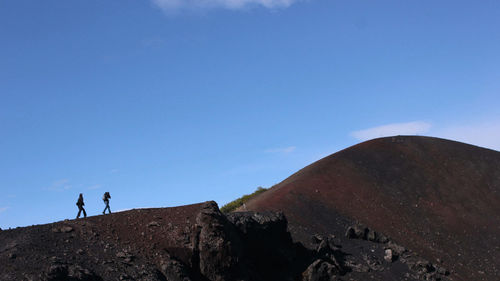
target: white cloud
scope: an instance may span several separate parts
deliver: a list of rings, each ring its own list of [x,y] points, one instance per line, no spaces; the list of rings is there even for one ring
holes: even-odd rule
[[[419,121],[403,123],[393,123],[352,132],[350,135],[359,140],[362,141],[368,140],[376,138],[383,137],[398,135],[419,135],[427,133],[431,127],[430,123]]]
[[[285,154],[289,154],[295,151],[296,149],[296,147],[294,146],[290,146],[288,147],[278,148],[268,149],[264,151],[267,153],[276,153]]]
[[[500,121],[498,122],[483,122],[475,124],[460,125],[452,126],[446,128],[438,129],[433,133],[434,136],[442,138],[454,140],[471,144],[500,151]]]
[[[205,8],[222,8],[235,10],[244,8],[253,5],[262,6],[266,8],[284,8],[288,7],[294,3],[303,0],[151,0],[153,3],[165,11],[170,12],[180,10],[207,9]]]

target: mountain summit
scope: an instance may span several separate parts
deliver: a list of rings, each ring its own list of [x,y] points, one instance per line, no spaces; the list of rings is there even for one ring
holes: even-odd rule
[[[444,139],[416,136],[397,136],[371,140],[348,148],[320,160],[304,168],[246,204],[246,209],[256,211],[282,211],[288,218],[292,234],[295,238],[307,244],[307,236],[311,233],[341,233],[348,224],[359,223],[381,232],[434,262],[443,264],[453,272],[456,280],[496,280],[500,274],[500,191],[500,152]]]

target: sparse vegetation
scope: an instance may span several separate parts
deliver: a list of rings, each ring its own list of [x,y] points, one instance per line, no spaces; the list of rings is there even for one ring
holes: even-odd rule
[[[259,187],[258,187],[256,191],[251,194],[248,194],[241,197],[233,201],[226,204],[219,209],[224,213],[228,213],[231,212],[235,210],[239,207],[241,206],[252,198],[268,190],[267,188]]]

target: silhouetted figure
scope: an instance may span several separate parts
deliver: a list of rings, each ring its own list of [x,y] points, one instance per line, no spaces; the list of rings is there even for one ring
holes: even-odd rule
[[[111,197],[109,193],[110,192],[105,192],[103,196],[103,200],[106,206],[103,212],[104,215],[106,211],[106,209],[107,209],[111,215],[111,211],[109,205],[109,200]]]
[[[85,206],[83,198],[83,194],[80,193],[78,200],[76,204],[78,206],[79,210],[76,218],[78,219],[79,218],[82,211],[83,211],[83,214],[86,219],[86,212],[84,208],[83,209],[84,204]]]

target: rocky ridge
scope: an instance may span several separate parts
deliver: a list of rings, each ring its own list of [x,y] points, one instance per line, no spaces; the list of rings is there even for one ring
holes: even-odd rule
[[[393,243],[390,239],[367,228],[355,225],[346,230],[346,236],[356,243],[370,244],[373,251],[355,257],[344,252],[340,240],[333,235],[325,236],[315,234],[311,236],[311,248],[293,241],[289,231],[286,217],[280,212],[241,212],[222,214],[214,201],[206,203],[172,208],[135,210],[109,215],[10,230],[0,232],[0,280],[42,280],[46,281],[67,280],[137,280],[149,281],[164,280],[180,281],[201,280],[219,281],[228,280],[299,280],[308,281],[331,280],[366,280],[366,276],[390,276],[389,280],[447,280],[449,272],[416,256],[405,248]]]

